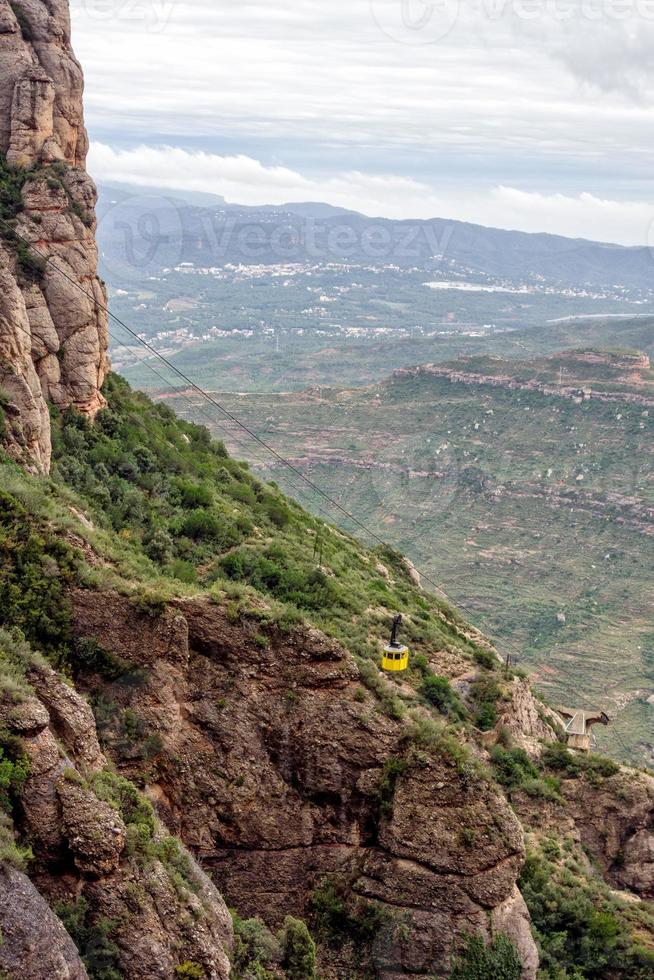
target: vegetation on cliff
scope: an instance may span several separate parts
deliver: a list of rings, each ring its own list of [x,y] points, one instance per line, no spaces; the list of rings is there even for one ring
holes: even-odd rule
[[[617,767],[608,760],[582,760],[554,744],[538,763],[504,733],[485,761],[465,745],[475,731],[492,731],[511,694],[512,672],[503,672],[491,649],[448,607],[414,586],[402,557],[392,552],[370,550],[286,500],[275,485],[260,482],[202,428],[180,420],[112,375],[104,388],[108,403],[93,426],[75,412],[53,413],[54,463],[52,478],[31,478],[6,458],[0,458],[0,627],[13,631],[0,646],[1,698],[18,701],[30,689],[25,680],[25,638],[72,678],[96,678],[94,700],[98,729],[110,731],[118,717],[123,745],[148,739],[138,716],[102,698],[115,680],[139,688],[136,668],[92,638],[74,638],[68,592],[72,585],[117,589],[150,618],[163,617],[168,602],[201,594],[227,610],[229,621],[268,651],[271,630],[288,631],[303,621],[341,641],[359,660],[362,680],[373,694],[377,711],[408,720],[380,774],[377,820],[380,826],[392,815],[397,782],[412,771],[421,772],[431,755],[447,759],[466,787],[498,783],[508,793],[524,792],[563,807],[559,780],[576,776],[591,783],[609,778]],[[640,980],[651,961],[649,947],[654,928],[645,911],[617,901],[592,868],[580,864],[548,866],[552,854],[541,849],[527,863],[522,884],[534,922],[548,980],[621,977]],[[161,864],[180,895],[194,890],[193,872],[175,839],[158,835],[153,810],[130,781],[106,769],[78,787],[114,808],[126,826],[127,859],[143,866]],[[316,947],[303,922],[288,920],[277,936],[253,920],[236,920],[235,975],[306,977],[315,969]],[[311,924],[316,939],[330,948],[353,942],[364,950],[385,926],[381,904],[357,899],[327,878],[314,894]],[[500,934],[487,948],[475,937],[463,938],[452,978],[518,977],[515,946]],[[88,964],[97,959],[114,971],[115,941],[107,924],[79,905],[60,909]],[[405,617],[405,636],[413,651],[412,670],[398,683],[381,677],[375,665],[390,619],[400,609]],[[0,787],[18,796],[21,788],[21,754],[0,738]],[[457,662],[467,679],[463,687],[437,672],[432,658],[437,651],[440,663]],[[475,831],[463,826],[458,844],[466,853],[478,846]],[[155,741],[130,757],[145,763],[162,749]],[[196,961],[188,959],[176,967],[178,976],[195,977]],[[120,758],[122,746],[107,736],[105,745]],[[586,903],[575,905],[574,881]],[[362,713],[372,698],[361,688]],[[289,689],[287,710],[294,710]],[[11,651],[22,643],[20,657]]]
[[[630,903],[611,890],[593,870],[585,856],[571,838],[563,840],[547,837],[533,839],[521,879],[521,889],[532,917],[533,929],[541,949],[541,967],[543,980],[581,980],[598,977],[644,980],[651,977],[654,966],[654,945],[652,941],[654,926],[654,910],[638,903]]]
[[[405,370],[370,388],[314,388],[282,395],[231,396],[226,378],[206,383],[244,423],[254,428],[361,521],[383,532],[389,543],[409,555],[433,580],[444,582],[454,601],[460,601],[480,627],[521,654],[523,664],[540,671],[539,684],[552,702],[574,701],[580,676],[588,704],[602,706],[612,718],[611,726],[597,734],[603,749],[623,758],[627,744],[633,764],[651,764],[652,707],[646,701],[652,688],[651,563],[653,372],[638,366],[638,358],[566,351],[544,360],[522,363],[496,357],[441,365],[436,372]],[[260,466],[252,455],[257,472],[283,480],[282,470],[271,460]],[[548,384],[556,393],[513,387],[522,384]],[[494,376],[497,386],[475,382],[475,373]],[[168,403],[188,415],[189,406],[179,398]],[[187,362],[184,369],[195,378],[200,366]],[[592,387],[596,395],[584,401],[580,391]],[[241,392],[248,382],[234,373]],[[307,386],[314,381],[306,369]]]
[[[235,610],[252,606],[258,596],[265,596],[273,615],[288,623],[309,619],[360,656],[377,658],[380,639],[386,637],[392,615],[401,610],[405,618],[405,640],[417,654],[434,648],[455,649],[472,658],[486,653],[452,609],[415,588],[401,556],[390,551],[372,553],[351,537],[312,516],[280,493],[275,484],[264,484],[250,473],[247,465],[233,460],[220,442],[213,441],[205,428],[180,420],[164,404],[155,405],[113,374],[104,386],[109,405],[92,425],[77,412],[53,413],[53,476],[55,485],[74,489],[79,503],[97,527],[110,532],[110,557],[163,595],[202,588],[232,597]],[[383,562],[394,573],[384,573]]]

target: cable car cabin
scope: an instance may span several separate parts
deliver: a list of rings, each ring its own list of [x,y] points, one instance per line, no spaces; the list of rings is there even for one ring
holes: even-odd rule
[[[393,672],[401,672],[407,670],[409,665],[409,651],[407,647],[398,642],[398,635],[399,629],[402,623],[402,616],[398,615],[394,621],[390,641],[383,651],[381,666],[383,670]]]
[[[399,672],[407,670],[409,663],[409,651],[407,647],[400,644],[394,646],[390,644],[384,648],[382,659],[382,669],[386,671]]]

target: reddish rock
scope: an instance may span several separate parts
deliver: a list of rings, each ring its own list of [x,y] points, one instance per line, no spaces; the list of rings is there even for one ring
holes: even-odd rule
[[[66,169],[27,181],[22,189],[23,208],[16,221],[16,233],[33,247],[33,255],[49,261],[35,283],[30,282],[20,270],[15,249],[8,243],[0,244],[0,384],[10,397],[7,446],[14,457],[36,469],[48,471],[50,463],[50,426],[46,400],[64,408],[72,405],[92,417],[104,403],[99,391],[108,370],[106,292],[97,275],[97,247],[95,241],[95,187],[84,169],[88,142],[83,120],[81,69],[71,50],[68,0],[53,0],[46,5],[38,0],[0,1],[0,150],[10,166],[18,170],[64,163]]]

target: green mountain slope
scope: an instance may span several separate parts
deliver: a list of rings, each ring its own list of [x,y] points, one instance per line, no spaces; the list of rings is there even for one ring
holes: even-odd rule
[[[355,514],[430,573],[482,628],[517,652],[552,701],[579,700],[604,707],[613,718],[612,727],[600,735],[603,745],[640,763],[653,760],[651,696],[654,692],[652,629],[652,538],[654,523],[652,371],[634,355],[570,353],[523,364],[479,357],[438,368],[400,371],[389,382],[362,390],[314,389],[293,395],[221,396],[229,407]],[[189,405],[179,400],[176,407],[188,413]]]
[[[129,845],[118,871],[99,870],[100,883],[79,883],[87,897],[55,908],[77,944],[92,978],[142,976],[131,972],[134,932],[126,920],[99,917],[97,907],[122,874],[130,877],[119,903],[141,916],[159,864],[175,887],[174,928],[202,916],[192,910],[201,881],[173,837],[158,838],[154,810],[125,775],[169,813],[175,788],[199,794],[191,807],[207,804],[204,780],[223,786],[226,834],[248,830],[257,803],[245,808],[238,802],[264,764],[289,766],[275,744],[257,737],[238,757],[241,775],[225,777],[234,760],[223,738],[263,709],[269,727],[272,709],[281,713],[286,734],[296,712],[304,719],[293,735],[299,745],[321,698],[329,697],[329,717],[349,719],[335,728],[366,760],[356,791],[374,803],[374,824],[362,820],[371,850],[396,819],[405,819],[403,855],[415,830],[443,819],[457,870],[487,848],[505,847],[503,821],[514,820],[503,793],[530,831],[528,857],[520,884],[530,906],[546,979],[589,978],[644,980],[651,968],[654,926],[648,904],[614,893],[565,828],[573,818],[599,867],[621,882],[636,873],[640,897],[647,895],[646,874],[629,854],[604,854],[580,816],[624,800],[627,811],[617,838],[631,841],[649,799],[651,781],[597,756],[579,760],[554,741],[539,760],[520,747],[523,733],[512,717],[517,697],[543,739],[554,738],[544,709],[535,705],[518,675],[502,669],[487,641],[447,606],[417,587],[410,566],[395,551],[373,551],[307,513],[235,460],[201,428],[178,419],[111,375],[104,389],[109,403],[93,426],[75,412],[53,413],[54,465],[52,477],[33,477],[0,456],[0,707],[10,724],[33,701],[33,683],[59,684],[52,717],[64,717],[60,691],[80,689],[90,697],[103,747],[121,775],[106,769],[90,781],[69,766],[57,791],[86,801],[91,792],[124,820]],[[386,900],[364,899],[359,889],[368,878],[359,866],[355,877],[321,877],[308,893],[306,912],[325,977],[377,976],[388,956],[402,956],[403,935],[416,924],[389,916]],[[276,936],[260,920],[235,917],[236,943],[232,976],[306,977],[314,968],[316,951],[303,923],[290,918]],[[36,838],[36,858],[28,852],[20,797],[30,768],[21,754],[21,738],[0,732],[1,809],[0,860],[33,870],[51,897],[69,894]],[[438,955],[438,976],[519,978],[518,946],[496,927],[490,943],[459,931],[454,948]],[[200,682],[171,731],[162,723],[158,687],[182,683],[178,651],[168,663],[168,628],[176,630],[181,608],[200,641],[188,672]],[[412,647],[411,671],[399,681],[381,677],[376,664],[389,622],[399,609],[405,616],[403,636]],[[347,778],[337,792],[304,789],[313,822],[323,813],[330,836],[356,816]],[[220,746],[220,772],[207,771],[207,752],[184,754],[191,719]],[[195,953],[185,932],[174,975],[201,977],[208,948]],[[304,757],[286,775],[288,793],[326,778],[316,755],[316,772]],[[234,889],[244,851],[229,850],[215,869],[219,881]],[[359,674],[323,646],[316,625],[353,652]],[[446,782],[429,783],[433,769],[458,785],[452,802],[439,798]],[[69,687],[57,680],[24,640],[70,678]],[[481,901],[491,909],[496,870],[491,860],[488,892]],[[239,703],[242,684],[265,684]],[[211,686],[218,668],[224,695],[218,700]],[[368,790],[363,776],[377,773],[382,781]],[[225,713],[217,725],[199,709]],[[415,793],[427,778],[425,809]],[[244,903],[256,886],[246,872]],[[127,661],[119,651],[138,652],[142,662]],[[318,667],[311,668],[312,644],[318,643]],[[255,853],[267,855],[265,836]],[[476,810],[482,798],[491,810]],[[361,686],[346,694],[356,677]]]

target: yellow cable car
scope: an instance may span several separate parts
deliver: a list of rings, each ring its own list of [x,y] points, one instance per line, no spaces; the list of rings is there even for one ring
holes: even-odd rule
[[[402,616],[398,614],[393,623],[393,627],[390,642],[383,650],[381,666],[383,670],[391,672],[402,672],[408,669],[409,663],[409,651],[407,647],[399,643],[397,639],[399,628],[402,622]]]

